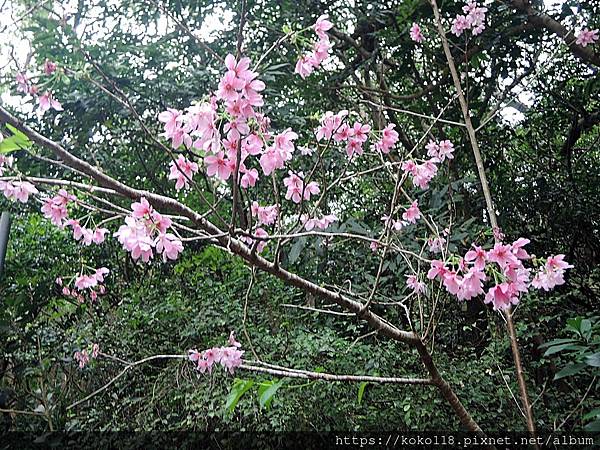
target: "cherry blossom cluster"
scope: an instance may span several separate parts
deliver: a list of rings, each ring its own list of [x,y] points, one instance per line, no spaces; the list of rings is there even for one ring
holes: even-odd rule
[[[485,28],[485,21],[487,8],[478,5],[478,1],[470,0],[463,8],[464,15],[458,15],[454,18],[451,29],[451,32],[458,37],[466,30],[471,30],[473,36],[479,35]]]
[[[228,341],[228,346],[224,347],[214,347],[200,352],[194,349],[189,351],[189,360],[196,363],[196,369],[201,373],[211,373],[213,365],[217,363],[224,367],[230,374],[234,373],[235,368],[239,367],[242,363],[242,356],[244,351],[239,349],[241,345],[235,338],[235,333],[231,331]]]
[[[321,192],[318,183],[313,181],[310,182],[305,185],[303,172],[295,173],[289,170],[288,175],[283,181],[287,189],[285,196],[286,200],[291,200],[295,203],[300,203],[302,199],[309,201],[312,195],[317,195]]]
[[[413,23],[410,29],[410,38],[414,41],[418,43],[422,43],[424,41],[424,37],[422,34],[419,24],[415,23]]]
[[[447,291],[461,300],[469,300],[485,293],[484,302],[491,303],[496,310],[503,310],[518,304],[521,296],[529,291],[530,286],[547,290],[564,283],[564,271],[572,266],[564,262],[564,255],[550,256],[544,267],[539,270],[531,282],[530,277],[531,269],[524,267],[523,262],[532,259],[524,248],[530,241],[524,238],[520,238],[511,244],[496,243],[492,249],[487,250],[475,245],[462,257],[450,257],[447,261],[433,260],[426,277],[431,280],[436,279],[440,280]],[[492,285],[484,292],[484,281],[493,281]],[[416,291],[412,282],[410,286]]]
[[[75,351],[74,356],[75,359],[78,363],[79,368],[82,369],[90,362],[90,355],[92,359],[98,358],[99,352],[99,344],[93,342],[90,353],[87,349],[83,349],[80,351]]]
[[[66,221],[66,225],[70,226],[72,229],[73,237],[76,241],[80,241],[81,244],[85,246],[89,246],[93,243],[98,245],[104,242],[105,236],[109,231],[109,230],[103,227],[98,227],[91,229],[81,226],[79,220],[70,219]]]
[[[225,62],[227,71],[220,81],[218,89],[208,102],[190,106],[185,114],[178,110],[170,109],[159,114],[159,120],[164,123],[165,137],[171,140],[172,146],[176,149],[183,145],[208,152],[204,159],[208,176],[216,176],[222,180],[227,180],[235,170],[238,150],[238,146],[241,156],[239,167],[242,174],[241,184],[245,187],[253,187],[258,177],[258,171],[254,169],[247,169],[244,161],[250,155],[257,155],[262,152],[263,140],[257,133],[267,133],[269,120],[256,112],[254,108],[262,106],[264,101],[260,93],[265,87],[264,83],[257,79],[258,74],[249,69],[250,63],[249,58],[241,58],[239,62],[231,55],[227,55]],[[180,156],[176,165],[172,162],[170,179],[176,179],[180,188],[186,186],[185,174],[189,179],[198,170],[197,165]],[[227,120],[223,128],[227,138],[222,139],[218,123],[219,119]],[[220,116],[218,112],[218,101],[223,101],[225,111]],[[177,165],[181,167],[183,174],[179,176]],[[250,125],[258,128],[251,132]],[[266,135],[265,140],[271,136]]]
[[[321,218],[310,218],[308,214],[303,214],[300,218],[301,223],[304,225],[305,230],[310,231],[315,228],[322,229],[322,230],[328,228],[330,225],[338,220],[337,216],[334,214],[323,215]]]
[[[564,255],[560,254],[561,255],[552,256],[548,258],[543,266],[538,269],[533,278],[531,284],[536,288],[548,291],[559,285],[565,284],[564,276],[564,272],[566,269],[573,268],[573,266],[564,261]]]
[[[105,276],[110,272],[108,268],[102,266],[101,268],[93,269],[91,273],[84,273],[83,268],[79,275],[74,277],[73,287],[70,287],[64,283],[61,277],[56,277],[56,284],[63,289],[61,291],[64,296],[70,296],[82,303],[85,301],[84,294],[89,294],[90,299],[93,301],[97,300],[98,296],[106,293],[106,288],[104,284]]]
[[[375,143],[372,147],[373,150],[379,151],[387,155],[399,140],[399,134],[394,129],[396,125],[392,123],[386,126],[381,132],[381,136],[380,140]]]
[[[414,293],[419,294],[424,293],[427,291],[427,287],[425,283],[425,282],[419,280],[416,275],[412,274],[414,275],[407,275],[406,285],[410,288],[411,288]]]
[[[270,225],[274,224],[277,219],[279,211],[279,205],[260,206],[258,202],[254,201],[251,206],[251,211],[252,217],[256,217],[259,225]]]
[[[428,247],[430,252],[435,253],[440,253],[444,247],[446,243],[446,239],[444,237],[438,236],[437,237],[429,238],[427,241]]]
[[[0,181],[0,189],[3,193],[6,198],[10,200],[17,200],[22,203],[27,203],[30,195],[37,194],[38,192],[37,188],[29,182],[25,181]]]
[[[320,126],[316,129],[315,134],[318,141],[324,139],[328,140],[333,139],[336,143],[346,143],[345,152],[350,159],[355,155],[361,156],[364,152],[363,145],[367,140],[371,131],[371,126],[357,121],[351,126],[348,122],[348,110],[343,110],[334,115],[331,111],[326,112],[322,117],[320,121]],[[395,124],[389,124],[381,133],[381,139],[372,147],[383,152],[388,153],[398,140],[398,134],[394,131]]]
[[[599,34],[600,30],[596,29],[592,30],[586,27],[576,35],[576,44],[581,45],[583,48],[590,44],[594,44],[599,38]]]
[[[63,189],[60,189],[54,197],[49,198],[44,201],[41,210],[45,218],[49,219],[51,223],[60,228],[64,228],[68,213],[67,206],[71,201],[76,200],[74,196]]]
[[[44,200],[41,210],[45,218],[49,219],[53,224],[62,229],[69,225],[72,229],[73,237],[76,241],[80,241],[82,245],[88,246],[92,244],[100,244],[104,242],[108,229],[102,227],[98,227],[91,229],[81,225],[79,220],[73,219],[68,219],[68,211],[67,207],[69,203],[75,201],[76,197],[61,188],[56,195]]]
[[[133,259],[137,261],[140,257],[143,262],[149,262],[153,257],[155,252],[162,255],[164,261],[171,260],[176,260],[183,249],[183,245],[180,239],[172,233],[167,232],[173,223],[169,218],[163,216],[152,208],[146,198],[142,197],[139,202],[134,202],[131,206],[132,214],[125,219],[125,224],[120,226],[119,230],[113,234],[128,252],[130,252]]]
[[[320,66],[322,62],[326,60],[329,56],[332,46],[330,42],[329,36],[325,33],[333,27],[333,23],[328,20],[328,15],[321,15],[317,20],[313,27],[313,29],[318,38],[318,40],[314,43],[312,52],[302,55],[297,62],[295,68],[295,73],[299,74],[303,79],[310,75],[314,70]]]
[[[399,231],[410,224],[415,224],[417,220],[421,218],[421,212],[418,206],[418,200],[414,200],[411,204],[402,214],[402,220],[395,220],[387,215],[382,216],[381,220],[383,221],[385,226],[395,231]]]
[[[52,91],[46,91],[40,95],[38,86],[31,80],[27,74],[23,72],[16,73],[17,90],[26,94],[32,95],[33,97],[37,96],[38,108],[38,115],[42,115],[51,108],[57,111],[62,111],[63,109],[61,103],[56,99],[54,97]],[[43,66],[43,73],[48,76],[54,74],[57,69],[57,64],[49,60],[46,60]]]
[[[437,173],[438,169],[437,165],[447,159],[453,159],[454,145],[448,140],[444,140],[440,142],[431,141],[426,145],[427,153],[430,159],[426,160],[419,164],[412,160],[404,161],[401,166],[402,170],[411,176],[414,185],[423,189],[427,188],[430,182]]]
[[[179,155],[177,160],[171,162],[170,169],[169,180],[176,180],[175,188],[178,191],[184,188],[188,188],[188,180],[192,181],[193,175],[197,173],[199,169],[198,164],[189,160],[182,155]]]

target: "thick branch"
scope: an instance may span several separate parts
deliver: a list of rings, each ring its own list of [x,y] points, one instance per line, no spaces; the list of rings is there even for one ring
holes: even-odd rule
[[[527,14],[527,21],[539,27],[542,27],[561,37],[572,53],[581,59],[596,66],[600,67],[600,56],[595,53],[593,46],[583,47],[575,42],[575,38],[574,34],[559,22],[548,15],[538,11],[533,8],[528,0],[512,0],[513,7]]]

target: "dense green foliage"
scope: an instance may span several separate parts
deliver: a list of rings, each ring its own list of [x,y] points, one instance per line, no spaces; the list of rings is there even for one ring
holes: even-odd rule
[[[378,336],[354,316],[325,315],[285,305],[323,307],[318,300],[248,267],[224,250],[191,242],[176,263],[134,264],[113,238],[101,247],[83,248],[42,218],[36,205],[15,205],[1,199],[0,210],[11,210],[14,216],[5,274],[0,281],[0,386],[8,408],[40,412],[39,416],[4,416],[5,425],[21,430],[69,429],[324,430],[456,429],[458,422],[435,388],[279,379],[241,371],[234,378],[254,382],[247,385],[219,371],[200,377],[188,361],[159,360],[131,369],[104,392],[73,408],[67,407],[108,382],[124,368],[118,361],[102,358],[80,371],[73,359],[73,351],[98,341],[104,353],[132,362],[156,354],[183,354],[189,349],[221,345],[231,329],[236,329],[248,357],[288,367],[342,374],[424,376],[417,352]],[[534,254],[564,253],[575,266],[565,285],[553,292],[529,294],[518,307],[516,323],[537,423],[541,429],[580,430],[600,413],[597,394],[600,278],[600,152],[598,148],[600,109],[598,68],[578,60],[545,29],[521,27],[526,18],[499,1],[490,6],[488,29],[475,42],[454,39],[459,64],[468,56],[468,94],[476,128],[490,118],[480,132],[482,151],[503,231],[509,238],[528,237]],[[54,87],[66,111],[55,117],[29,117],[31,125],[56,141],[68,142],[74,153],[137,187],[184,198],[167,179],[169,160],[122,101],[129,102],[155,137],[161,132],[155,116],[167,107],[183,108],[215,88],[222,65],[163,13],[182,20],[190,30],[200,30],[207,17],[219,20],[229,10],[234,18],[212,33],[211,48],[221,55],[235,51],[238,11],[236,5],[210,1],[110,2],[99,0],[82,3],[63,28],[51,11],[55,1],[36,9],[18,27],[31,42],[36,64],[49,58],[67,70]],[[249,1],[244,52],[256,62],[289,28],[307,27],[325,10],[349,39],[336,38],[335,63],[305,80],[292,74],[300,43],[287,42],[268,55],[259,70],[266,85],[267,111],[276,129],[291,127],[307,139],[325,110],[356,109],[376,124],[385,114],[402,132],[397,158],[414,146],[428,122],[388,108],[404,109],[436,116],[450,103],[443,118],[461,121],[428,4],[420,1],[357,1],[355,8],[332,1],[258,1]],[[439,291],[442,309],[435,334],[434,359],[469,411],[485,430],[523,430],[523,420],[513,396],[518,390],[503,319],[477,299],[465,305]],[[473,242],[492,243],[466,132],[458,127],[437,123],[434,135],[454,140],[457,157],[427,191],[419,192],[420,207],[438,223],[454,227],[449,249],[463,251]],[[282,264],[318,284],[369,291],[379,263],[367,246],[350,241],[301,238],[283,250]],[[384,169],[334,188],[327,199],[341,219],[335,230],[375,235],[392,186]],[[62,296],[53,281],[81,263],[83,253],[92,266],[111,265],[108,294],[95,304],[80,304]],[[391,254],[385,262],[379,296],[396,302],[406,296],[404,257]],[[511,103],[523,111],[521,121],[507,121],[503,114],[489,115],[504,97],[503,89],[525,71],[521,85],[532,98],[531,104]],[[568,7],[552,13],[565,23],[583,16],[594,28],[600,25],[600,4],[566,1],[580,8],[576,16]],[[407,35],[413,20],[422,23],[431,39],[419,50]],[[388,320],[409,327],[403,309],[397,305],[374,305]],[[417,229],[402,236],[406,249],[419,252],[426,234]],[[321,168],[330,181],[342,169],[342,157],[326,157]],[[48,174],[47,166],[38,160],[27,159],[28,173]],[[447,17],[458,12],[463,2],[445,1],[440,4]],[[212,180],[199,177],[209,200],[217,193]],[[192,192],[185,202],[203,213],[207,209]],[[3,89],[14,92],[12,72],[2,75]],[[244,385],[250,389],[233,406],[230,396]],[[274,200],[268,182],[255,195]],[[365,159],[351,167],[354,174],[373,165]],[[56,179],[73,177],[61,168],[51,168]],[[219,204],[223,216],[231,215],[229,202]],[[36,2],[22,1],[18,6],[24,10]],[[25,151],[15,155],[25,161]]]

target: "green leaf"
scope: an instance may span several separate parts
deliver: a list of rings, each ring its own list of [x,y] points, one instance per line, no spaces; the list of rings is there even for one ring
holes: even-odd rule
[[[542,349],[544,348],[565,343],[573,343],[578,342],[574,339],[557,339],[545,343],[540,345],[538,349]]]
[[[361,404],[363,396],[364,396],[365,389],[368,383],[369,382],[361,382],[358,389],[358,404]]]
[[[242,396],[253,386],[254,382],[250,380],[235,379],[234,383],[229,394],[227,398],[225,407],[228,413],[232,413],[237,405]]]
[[[589,412],[583,416],[583,420],[586,421],[593,418],[598,417],[600,418],[600,408],[597,408]]]
[[[277,382],[273,381],[262,383],[261,384],[258,391],[259,397],[259,403],[261,408],[269,408],[272,401],[273,397],[277,391],[283,384],[284,380],[282,379]]]
[[[582,346],[571,344],[573,343],[567,343],[559,345],[548,348],[546,352],[545,351],[544,356],[548,356],[562,351],[565,350],[578,350],[587,348]]]
[[[600,351],[596,353],[591,355],[586,356],[585,361],[587,365],[594,367],[600,367]]]
[[[575,317],[577,318],[568,319],[566,328],[576,332],[576,333],[581,334],[581,324],[583,319],[580,317]]]
[[[565,367],[557,373],[555,374],[554,379],[555,380],[574,375],[580,372],[586,368],[588,364],[581,363],[577,363],[579,364],[572,364]]]
[[[304,248],[307,241],[307,237],[301,237],[301,238],[297,240],[291,248],[289,253],[288,256],[288,261],[291,265],[292,264],[298,259],[301,253]]]
[[[596,420],[584,426],[584,430],[587,432],[600,432],[600,420]]]
[[[32,143],[26,135],[11,125],[6,123],[7,128],[12,132],[12,135],[5,138],[0,144],[0,154],[5,154],[13,151],[30,147]]]

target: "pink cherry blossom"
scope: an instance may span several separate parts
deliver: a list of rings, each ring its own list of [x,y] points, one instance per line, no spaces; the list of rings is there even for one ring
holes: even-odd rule
[[[317,128],[316,135],[317,140],[327,139],[331,139],[333,134],[341,125],[344,118],[348,115],[348,111],[343,110],[335,114],[330,111],[326,112],[322,117],[320,121],[320,126]]]
[[[307,231],[310,231],[315,228],[321,229],[325,229],[329,227],[333,223],[337,221],[338,219],[336,215],[332,214],[325,215],[320,218],[309,218],[309,216],[305,214],[300,217],[301,224],[302,223]]]
[[[384,227],[392,229],[396,231],[399,231],[409,224],[406,221],[396,220],[386,215],[381,217],[381,219],[384,223]]]
[[[30,91],[31,83],[26,73],[24,73],[20,72],[16,74],[17,90],[26,94],[31,92]]]
[[[257,217],[259,225],[270,225],[274,224],[278,216],[279,209],[278,205],[262,206],[259,205],[258,202],[254,201],[251,206],[251,213],[253,217]]]
[[[110,272],[108,268],[104,267],[103,267],[96,269],[96,270],[93,275],[93,276],[99,283],[103,283],[104,281],[104,276],[108,274]]]
[[[235,337],[235,331],[232,330],[230,333],[228,341],[229,346],[235,347],[237,348],[241,347],[241,344],[238,342],[237,341]]]
[[[64,225],[64,221],[68,215],[67,206],[70,200],[74,199],[74,197],[68,194],[65,190],[61,189],[57,195],[44,201],[41,211],[44,213],[44,217],[49,218],[54,225],[62,228]]]
[[[242,80],[251,80],[256,77],[256,74],[249,69],[250,65],[250,59],[246,57],[242,57],[238,62],[232,54],[228,54],[225,59],[225,65],[228,70],[228,73],[232,73],[238,78]]]
[[[479,6],[477,2],[473,0],[470,0],[463,8],[464,15],[457,15],[453,21],[451,29],[452,33],[459,37],[465,30],[470,29],[474,36],[479,35],[485,28],[485,21],[487,8]]]
[[[328,39],[321,39],[314,43],[313,48],[313,52],[311,57],[311,61],[316,68],[321,64],[328,58],[332,48],[332,45]]]
[[[462,281],[463,281],[461,276],[457,274],[457,272],[453,270],[448,270],[443,274],[442,279],[443,284],[446,289],[450,294],[457,295],[461,287]]]
[[[157,253],[162,253],[163,261],[165,262],[169,260],[176,260],[181,252],[183,251],[183,245],[180,239],[171,233],[160,233],[155,241],[155,245]]]
[[[243,79],[238,78],[235,71],[230,70],[224,75],[219,83],[218,90],[216,93],[218,99],[222,99],[228,101],[232,101],[237,99],[241,90],[245,87],[245,83]]]
[[[467,29],[469,28],[469,24],[466,16],[462,15],[457,15],[452,24],[451,31],[454,34],[458,37]]]
[[[444,261],[438,260],[433,260],[431,263],[431,267],[427,274],[427,278],[432,280],[436,278],[440,278],[444,276],[448,271],[448,269]]]
[[[329,39],[325,32],[329,30],[333,27],[333,23],[328,20],[329,16],[325,14],[318,17],[314,25],[314,30],[320,39]]]
[[[495,310],[507,310],[511,305],[515,305],[519,303],[518,292],[516,291],[511,283],[504,282],[489,289],[485,296],[484,303],[492,303]]]
[[[574,268],[564,260],[565,255],[560,254],[555,256],[550,256],[543,267],[538,270],[533,279],[531,284],[538,289],[543,289],[547,291],[565,283],[564,276],[565,269]]]
[[[141,197],[139,202],[132,203],[131,208],[133,212],[132,216],[135,218],[142,218],[151,216],[153,210],[148,201],[145,197]]]
[[[99,354],[100,349],[99,344],[95,343],[92,346],[92,352],[91,354],[92,358],[97,358]]]
[[[421,32],[421,28],[420,27],[417,23],[413,23],[410,29],[410,36],[412,40],[418,43],[422,43],[424,40],[424,38]]]
[[[222,180],[226,181],[231,175],[233,171],[231,167],[230,161],[224,158],[224,153],[221,151],[214,155],[210,155],[204,158],[204,162],[206,166],[208,176],[216,176]]]
[[[249,169],[240,170],[243,174],[240,181],[240,185],[245,189],[255,186],[257,181],[259,178],[258,169],[253,168],[248,170]]]
[[[153,247],[155,246],[155,242],[150,233],[145,223],[141,220],[137,219],[133,216],[125,217],[125,225],[121,225],[118,231],[113,234],[123,246],[125,250],[129,251],[134,260],[141,258],[143,262],[148,262],[153,256]]]
[[[586,27],[576,35],[576,44],[583,46],[581,47],[586,47],[587,45],[595,43],[599,38],[599,30],[597,29],[591,30]]]
[[[171,161],[170,165],[170,169],[169,180],[176,180],[175,187],[177,191],[181,190],[183,188],[188,188],[188,180],[192,180],[193,176],[198,172],[198,164],[189,160],[182,155],[179,155],[177,161]]]
[[[158,120],[164,123],[165,135],[166,137],[171,138],[174,134],[176,130],[180,128],[180,122],[181,112],[175,109],[167,108],[167,111],[161,112],[158,116]]]
[[[11,181],[6,182],[4,181],[0,181],[0,188],[7,199],[11,200],[12,199],[17,200],[22,203],[27,203],[30,195],[38,194],[37,188],[29,182]]]
[[[89,362],[89,356],[87,350],[83,349],[85,350],[75,352],[74,355],[75,360],[77,361],[80,369],[83,369]]]
[[[79,290],[84,290],[95,286],[99,283],[98,282],[95,276],[91,275],[88,275],[82,274],[77,277],[76,278],[74,284],[75,288]]]
[[[446,240],[442,237],[434,237],[436,238],[432,238],[428,239],[427,244],[428,242],[429,251],[435,253],[440,253],[444,247],[446,243]]]
[[[394,129],[396,125],[392,123],[382,130],[382,134],[381,138],[378,142],[373,145],[374,149],[386,154],[390,152],[399,139],[399,134]]]
[[[482,282],[486,280],[485,274],[482,270],[472,266],[463,276],[457,293],[456,293],[458,300],[468,300],[484,293]]]
[[[407,209],[405,211],[402,215],[402,218],[409,223],[415,224],[417,220],[421,218],[421,213],[418,206],[418,200],[416,200],[412,202],[411,206]]]
[[[104,242],[105,238],[105,236],[109,231],[109,230],[105,228],[96,228],[93,232],[92,242],[96,244],[100,244]]]
[[[359,155],[359,156],[363,154],[363,143],[361,140],[354,138],[350,138],[347,143],[346,148],[346,152],[348,157],[351,158],[355,155]]]
[[[527,252],[523,247],[528,244],[530,243],[530,239],[520,238],[513,242],[511,246],[513,254],[520,260],[525,260],[530,258],[530,257]]]
[[[313,60],[310,55],[302,55],[298,60],[295,67],[295,72],[299,75],[304,79],[312,73],[314,69]]]
[[[243,350],[239,350],[240,345],[235,339],[233,331],[230,335],[228,343],[229,343],[229,347],[215,347],[199,352],[196,350],[189,350],[189,360],[196,363],[196,368],[200,373],[211,372],[214,364],[221,364],[229,373],[233,374],[235,369],[242,364],[242,356],[244,352]]]
[[[416,275],[407,275],[406,278],[407,278],[406,285],[410,288],[411,288],[414,293],[419,294],[425,293],[427,289],[425,283],[419,280],[418,279]]]
[[[285,164],[284,158],[279,150],[274,147],[269,147],[265,151],[260,158],[259,162],[265,176],[269,176],[274,170],[283,168]]]
[[[262,228],[258,227],[254,232],[255,236],[260,238],[264,238],[268,237],[268,233]],[[267,245],[268,242],[265,240],[259,240],[256,249],[259,254],[263,252],[263,251]]]
[[[487,254],[488,261],[497,263],[502,269],[508,265],[513,264],[518,265],[519,261],[513,253],[511,245],[505,245],[501,243],[496,243],[493,248]]]
[[[474,261],[474,267],[478,270],[482,270],[485,266],[487,259],[487,252],[479,246],[473,245],[473,249],[468,251],[465,255],[464,259],[469,262]]]
[[[57,111],[63,111],[62,106],[58,100],[54,99],[52,93],[46,91],[44,94],[38,97],[38,111],[40,115],[42,115],[51,108]]]
[[[50,75],[55,72],[57,68],[57,64],[47,59],[46,60],[44,64],[43,69],[43,70],[46,75]]]

